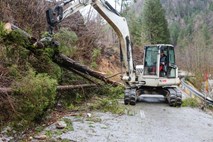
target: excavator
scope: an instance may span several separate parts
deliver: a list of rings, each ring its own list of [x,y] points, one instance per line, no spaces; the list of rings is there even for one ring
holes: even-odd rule
[[[124,105],[135,105],[139,99],[139,96],[146,94],[159,94],[163,95],[170,106],[181,106],[182,100],[182,96],[181,92],[177,87],[178,84],[180,84],[180,80],[178,77],[178,68],[175,62],[175,54],[174,47],[169,44],[164,44],[148,45],[144,47],[144,56],[143,61],[143,65],[135,65],[133,59],[133,52],[128,25],[126,19],[120,15],[118,11],[111,6],[110,3],[105,0],[63,0],[54,7],[50,8],[46,11],[46,16],[50,34],[54,34],[54,29],[58,27],[59,23],[71,15],[85,7],[91,5],[109,24],[113,28],[117,35],[119,40],[120,46],[120,52],[121,68],[122,72],[121,79],[125,84],[124,99]],[[125,71],[123,71],[122,67],[125,67]]]

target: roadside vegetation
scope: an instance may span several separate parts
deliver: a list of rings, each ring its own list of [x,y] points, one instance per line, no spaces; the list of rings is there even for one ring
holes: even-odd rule
[[[197,107],[201,106],[201,103],[196,99],[198,98],[188,98],[182,101],[182,105],[180,106],[185,107]]]

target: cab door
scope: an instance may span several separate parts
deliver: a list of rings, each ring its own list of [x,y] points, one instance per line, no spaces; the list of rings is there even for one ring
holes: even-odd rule
[[[154,77],[153,76],[157,77],[158,73],[158,55],[159,47],[157,46],[146,46],[145,49],[144,54],[145,52],[144,65],[144,74],[142,75],[146,76],[150,76]]]
[[[167,62],[167,77],[170,78],[176,78],[176,71],[177,67],[175,61],[175,54],[174,47],[172,46],[168,46],[168,50],[167,53],[168,57]]]

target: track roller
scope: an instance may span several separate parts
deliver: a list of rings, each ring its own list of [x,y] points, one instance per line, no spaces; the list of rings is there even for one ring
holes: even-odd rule
[[[131,105],[136,105],[137,98],[136,93],[136,89],[126,89],[125,92],[124,100],[124,104],[126,105],[130,104]]]
[[[182,103],[182,93],[175,87],[169,87],[171,88],[166,88],[166,89],[168,93],[166,97],[168,102],[170,106],[175,107],[180,107]]]

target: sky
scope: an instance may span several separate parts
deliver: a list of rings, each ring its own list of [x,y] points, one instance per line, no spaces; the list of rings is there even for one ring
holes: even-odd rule
[[[115,8],[116,7],[116,10],[120,11],[120,2],[121,2],[121,0],[105,0],[108,1]],[[59,2],[64,0],[55,0],[56,2]],[[54,1],[54,0],[45,0],[51,2]],[[115,2],[116,1],[116,2]],[[116,4],[115,4],[116,3]]]

